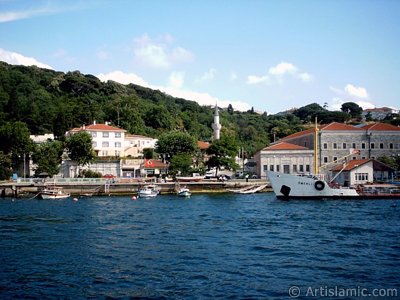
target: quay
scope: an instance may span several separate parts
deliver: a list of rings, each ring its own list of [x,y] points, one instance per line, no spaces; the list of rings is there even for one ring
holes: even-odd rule
[[[176,193],[177,182],[167,181],[169,182],[160,182],[142,179],[143,180],[124,178],[107,179],[101,178],[74,178],[38,179],[19,179],[16,181],[9,181],[0,183],[0,197],[22,197],[33,196],[39,194],[41,190],[48,186],[54,185],[62,188],[64,192],[71,194],[71,196],[114,195],[132,195],[136,194],[139,188],[147,184],[155,184],[161,188],[161,194],[172,194]],[[216,180],[205,180],[198,182],[179,182],[180,186],[186,186],[190,189],[192,193],[221,193],[228,192],[229,189],[237,189],[257,185],[263,185],[267,184],[267,180],[248,179],[250,181],[240,180],[230,180],[221,182]],[[269,184],[264,191],[271,191]]]

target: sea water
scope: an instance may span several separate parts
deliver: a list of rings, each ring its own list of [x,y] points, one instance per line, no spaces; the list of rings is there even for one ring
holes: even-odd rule
[[[247,195],[228,194],[212,195],[193,195],[188,200],[173,195],[134,200],[129,197],[97,197],[57,200],[0,199],[0,298],[73,299],[91,298],[190,299],[283,299],[295,296],[321,298],[325,296],[341,296],[345,298],[361,298],[364,294],[378,291],[380,296],[400,296],[400,202],[389,200],[279,201],[271,193]],[[336,294],[351,291],[357,294]]]

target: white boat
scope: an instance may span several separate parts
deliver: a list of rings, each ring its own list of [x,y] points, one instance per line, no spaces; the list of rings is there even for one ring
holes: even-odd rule
[[[64,199],[70,197],[70,194],[68,194],[63,192],[61,187],[51,186],[49,187],[47,187],[40,192],[40,195],[42,199]]]
[[[356,190],[351,188],[336,186],[331,186],[324,180],[312,175],[303,176],[267,171],[267,175],[273,190],[279,199],[302,198],[356,198],[360,196]]]
[[[138,193],[138,197],[141,198],[152,198],[157,196],[160,192],[160,188],[154,185],[147,185],[139,189]]]
[[[182,187],[184,188],[180,188],[177,193],[178,196],[183,197],[189,197],[191,196],[191,192],[190,191],[187,187]]]
[[[250,194],[255,193],[261,191],[267,187],[267,184],[263,184],[265,185],[255,185],[249,186],[239,189],[231,189],[227,191],[229,191],[234,193],[243,194]]]

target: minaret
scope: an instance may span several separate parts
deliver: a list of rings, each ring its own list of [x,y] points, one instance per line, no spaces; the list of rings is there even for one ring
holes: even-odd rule
[[[214,119],[214,121],[212,125],[213,131],[213,140],[218,140],[220,139],[220,135],[221,125],[219,122],[219,113],[217,103],[215,106]]]

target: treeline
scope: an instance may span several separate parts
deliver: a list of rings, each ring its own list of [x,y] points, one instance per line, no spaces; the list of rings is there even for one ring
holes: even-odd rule
[[[77,71],[64,73],[35,67],[17,66],[0,62],[0,127],[8,123],[22,122],[26,124],[31,134],[54,133],[56,137],[61,137],[70,129],[84,124],[109,122],[113,125],[125,129],[130,133],[158,137],[163,133],[175,130],[187,132],[198,140],[209,141],[212,135],[213,107],[200,106],[197,102],[170,96],[160,91],[142,87],[134,84],[125,85],[110,81],[104,83],[94,76],[81,74]],[[230,109],[220,111],[220,120],[222,124],[222,134],[233,136],[248,155],[252,155],[256,151],[267,145],[274,140],[302,129],[302,121],[293,115],[269,116],[265,113],[261,115],[253,111],[245,112],[234,111],[230,105]]]

